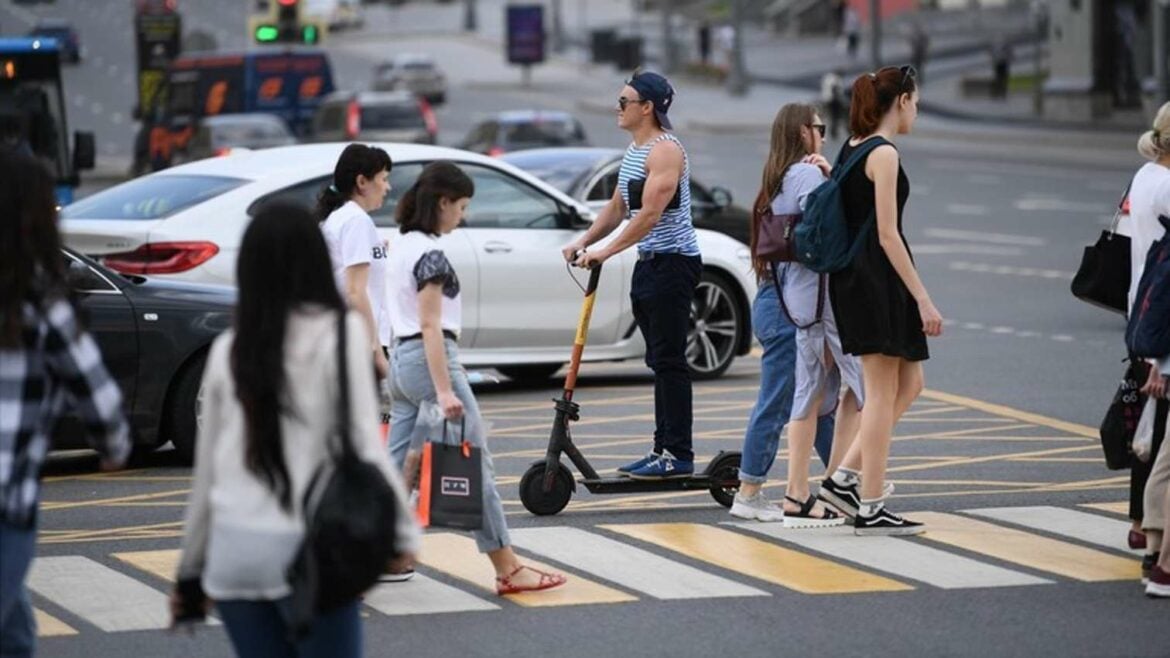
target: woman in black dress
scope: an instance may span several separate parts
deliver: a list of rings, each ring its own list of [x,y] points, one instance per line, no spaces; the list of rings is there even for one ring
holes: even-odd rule
[[[830,276],[830,296],[844,351],[861,356],[866,403],[862,412],[859,434],[839,468],[822,483],[820,497],[854,517],[856,535],[904,535],[922,533],[922,525],[905,519],[884,508],[892,487],[886,487],[885,478],[893,427],[923,389],[922,361],[928,358],[926,337],[941,335],[942,319],[919,277],[902,231],[902,212],[909,195],[909,183],[891,139],[910,132],[917,115],[918,94],[913,67],[887,67],[859,77],[853,84],[850,126],[852,137],[843,147],[839,164],[872,139],[880,141],[841,181],[844,204],[851,233],[857,237],[870,221],[876,223],[865,230],[864,244],[849,267]]]

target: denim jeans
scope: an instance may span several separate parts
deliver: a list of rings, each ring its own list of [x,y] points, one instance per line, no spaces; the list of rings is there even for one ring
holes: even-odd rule
[[[0,658],[24,658],[33,656],[36,635],[34,619],[25,580],[35,552],[36,536],[36,527],[21,528],[0,520]]]
[[[391,360],[393,400],[389,448],[392,459],[399,468],[403,467],[407,453],[413,443],[420,446],[422,440],[438,440],[438,436],[422,438],[421,433],[428,431],[419,422],[419,408],[424,401],[436,404],[437,395],[428,370],[423,340],[417,339],[399,343],[394,349]],[[474,532],[478,550],[485,553],[503,548],[511,544],[502,502],[495,484],[494,464],[486,443],[487,433],[465,371],[459,362],[457,342],[444,338],[449,377],[455,394],[463,404],[465,424],[456,423],[456,432],[462,426],[467,442],[481,450],[483,474],[483,528]]]
[[[219,601],[216,605],[236,654],[242,658],[260,657],[269,658],[360,658],[363,654],[362,630],[359,603],[355,601],[317,617],[306,637],[296,642],[290,641],[288,624],[289,606],[287,599],[275,601],[261,601],[241,600]]]
[[[701,261],[700,257],[677,254],[657,254],[652,259],[638,261],[634,270],[630,293],[633,313],[646,345],[645,363],[655,374],[655,415],[654,452],[668,451],[681,461],[693,461],[692,437],[693,409],[691,377],[686,358],[687,336],[693,299],[701,274]]]
[[[753,330],[764,351],[762,359],[758,398],[752,411],[746,431],[739,477],[742,482],[759,485],[765,482],[778,450],[780,434],[790,417],[795,387],[796,341],[796,327],[790,323],[780,308],[775,286],[770,280],[761,283],[752,307]],[[814,448],[824,464],[828,463],[835,423],[832,414],[818,418]]]

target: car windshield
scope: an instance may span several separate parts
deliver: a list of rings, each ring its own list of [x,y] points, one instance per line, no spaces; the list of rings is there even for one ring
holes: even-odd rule
[[[592,170],[592,161],[569,160],[550,158],[518,158],[514,159],[505,157],[505,160],[552,185],[562,192],[571,194],[574,189]]]
[[[361,111],[361,125],[363,129],[402,129],[425,128],[426,124],[419,109],[411,104],[389,104],[363,107]]]
[[[62,209],[61,216],[65,219],[152,220],[168,217],[182,210],[221,195],[247,182],[241,179],[213,176],[191,175],[155,175],[138,178],[95,194]]]
[[[551,146],[573,144],[581,141],[582,136],[573,122],[563,121],[537,121],[530,122],[503,125],[505,139],[508,144],[515,145],[546,145]]]

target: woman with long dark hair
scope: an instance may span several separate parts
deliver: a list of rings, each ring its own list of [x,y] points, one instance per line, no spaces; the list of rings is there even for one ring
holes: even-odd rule
[[[911,131],[917,115],[918,93],[913,66],[889,67],[859,76],[853,84],[850,124],[851,138],[843,147],[837,161],[844,164],[860,148],[870,149],[840,183],[851,238],[863,235],[864,244],[848,267],[830,276],[830,296],[844,352],[860,356],[866,402],[862,411],[858,436],[837,469],[821,483],[820,497],[854,518],[854,532],[859,535],[909,535],[923,532],[922,524],[910,521],[887,509],[884,502],[890,493],[885,481],[893,429],[901,415],[909,408],[924,387],[922,361],[928,359],[927,336],[941,336],[943,320],[919,277],[902,230],[903,211],[911,189],[892,140]]]
[[[445,255],[439,239],[457,228],[474,193],[474,182],[453,163],[437,161],[424,168],[414,185],[402,197],[395,212],[402,236],[396,243],[390,258],[390,307],[396,343],[392,356],[393,414],[389,447],[396,463],[406,463],[412,440],[424,439],[425,421],[420,425],[420,408],[427,404],[437,405],[443,416],[462,431],[464,439],[482,451],[483,485],[483,526],[474,533],[479,550],[489,556],[496,573],[496,588],[499,595],[557,587],[565,582],[564,575],[544,572],[521,564],[511,546],[503,506],[495,484],[494,466],[486,444],[486,431],[466,374],[460,363],[457,342],[461,327],[461,302],[459,277]],[[413,451],[405,472],[411,480],[418,464]]]
[[[830,413],[810,413],[803,419],[803,432],[795,433],[791,424],[788,432],[790,447],[786,503],[783,507],[769,501],[761,491],[779,448],[779,436],[793,413],[800,348],[799,331],[779,290],[790,282],[816,281],[816,275],[793,263],[769,262],[760,257],[761,221],[768,210],[774,215],[798,214],[808,193],[820,183],[830,167],[820,152],[823,124],[812,105],[794,103],[783,106],[773,120],[769,151],[765,161],[751,223],[750,245],[758,289],[752,309],[752,328],[763,349],[759,391],[746,429],[739,476],[741,484],[729,513],[738,518],[763,521],[783,521],[790,526],[804,527],[840,524],[843,520],[829,510],[816,506],[808,485],[808,462],[813,447],[827,466],[844,441],[834,439],[834,433],[852,433],[856,428],[856,406],[850,394],[840,411],[841,418],[836,424]]]
[[[304,535],[303,497],[312,476],[330,457],[328,441],[336,429],[339,366],[337,362],[338,318],[345,308],[331,275],[327,249],[314,217],[299,205],[271,204],[260,209],[244,234],[237,263],[238,301],[234,327],[219,337],[211,348],[203,381],[203,415],[198,436],[193,486],[188,505],[174,607],[176,613],[195,604],[190,593],[200,588],[215,600],[238,656],[361,656],[360,617],[357,600],[318,617],[306,638],[295,644],[289,641],[287,623],[289,587],[285,574]],[[360,457],[379,466],[399,496],[396,550],[408,561],[419,540],[398,470],[387,459],[376,422],[376,392],[366,324],[357,313],[348,311],[346,319],[351,438]]]
[[[359,144],[350,144],[342,152],[335,166],[332,182],[319,193],[315,212],[325,238],[335,280],[348,305],[364,319],[370,337],[375,367],[380,377],[385,377],[388,372],[387,350],[390,342],[390,324],[386,308],[386,267],[387,245],[378,235],[376,227],[369,214],[381,207],[390,188],[388,176],[393,164],[389,156],[383,149]]]
[[[53,177],[33,157],[0,147],[0,406],[4,411],[0,418],[0,646],[5,656],[32,656],[37,635],[25,581],[35,550],[40,471],[50,447],[50,434],[69,402],[82,421],[91,445],[101,453],[103,469],[117,468],[128,458],[131,448],[128,425],[122,409],[122,394],[104,365],[97,344],[84,329],[70,300],[58,229]]]

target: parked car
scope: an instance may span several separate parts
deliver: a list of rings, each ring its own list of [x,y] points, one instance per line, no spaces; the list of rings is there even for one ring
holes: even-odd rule
[[[314,116],[312,132],[314,141],[328,142],[361,140],[366,141],[384,141],[435,144],[438,133],[437,120],[428,102],[408,91],[389,92],[337,92],[324,99]]]
[[[70,23],[61,19],[45,19],[37,23],[27,36],[31,37],[50,38],[57,40],[61,46],[62,59],[76,64],[80,62],[83,54],[79,35]]]
[[[460,144],[458,148],[494,156],[509,152],[543,147],[564,146],[584,146],[588,144],[583,125],[569,113],[557,111],[506,111],[484,120],[475,125]]]
[[[550,148],[529,150],[504,155],[500,158],[542,179],[596,211],[605,205],[612,197],[616,188],[618,172],[623,154],[622,150],[599,148]],[[750,243],[751,210],[732,204],[731,192],[721,187],[706,187],[695,178],[693,172],[690,185],[693,220],[695,227],[723,233],[746,245]]]
[[[122,390],[126,413],[130,420],[136,450],[151,450],[171,441],[182,459],[188,463],[193,459],[198,419],[199,391],[207,352],[213,339],[230,325],[236,297],[234,288],[161,280],[133,274],[120,275],[74,251],[64,249],[68,281],[77,300],[83,320],[97,341],[106,365]],[[65,418],[54,433],[54,447],[60,449],[86,447],[79,419]]]
[[[545,182],[499,159],[435,146],[379,143],[392,156],[391,192],[374,219],[391,249],[399,235],[392,215],[401,195],[411,186],[425,164],[437,160],[453,160],[474,180],[476,191],[463,229],[441,238],[446,253],[460,273],[464,296],[462,345],[465,365],[496,367],[509,376],[523,379],[548,377],[569,359],[582,295],[559,252],[562,246],[578,238],[594,216],[587,207]],[[240,240],[252,211],[264,200],[281,199],[310,204],[328,183],[344,143],[293,146],[240,153],[187,164],[138,178],[94,194],[62,210],[62,230],[67,244],[119,270],[189,281],[232,284]],[[704,265],[692,326],[688,358],[695,377],[716,377],[725,371],[735,357],[751,349],[750,306],[756,287],[746,247],[725,235],[701,229],[697,233]],[[637,255],[631,249],[605,263],[584,360],[593,362],[641,358],[645,350],[629,304],[629,281]]]
[[[440,104],[446,102],[447,88],[446,78],[429,55],[417,54],[401,54],[376,66],[371,87],[375,91],[407,90],[419,96],[426,98],[429,103]]]
[[[200,120],[194,134],[186,149],[175,157],[176,163],[226,155],[239,148],[257,149],[291,145],[298,142],[283,119],[275,115],[262,113],[245,113],[208,116]]]

